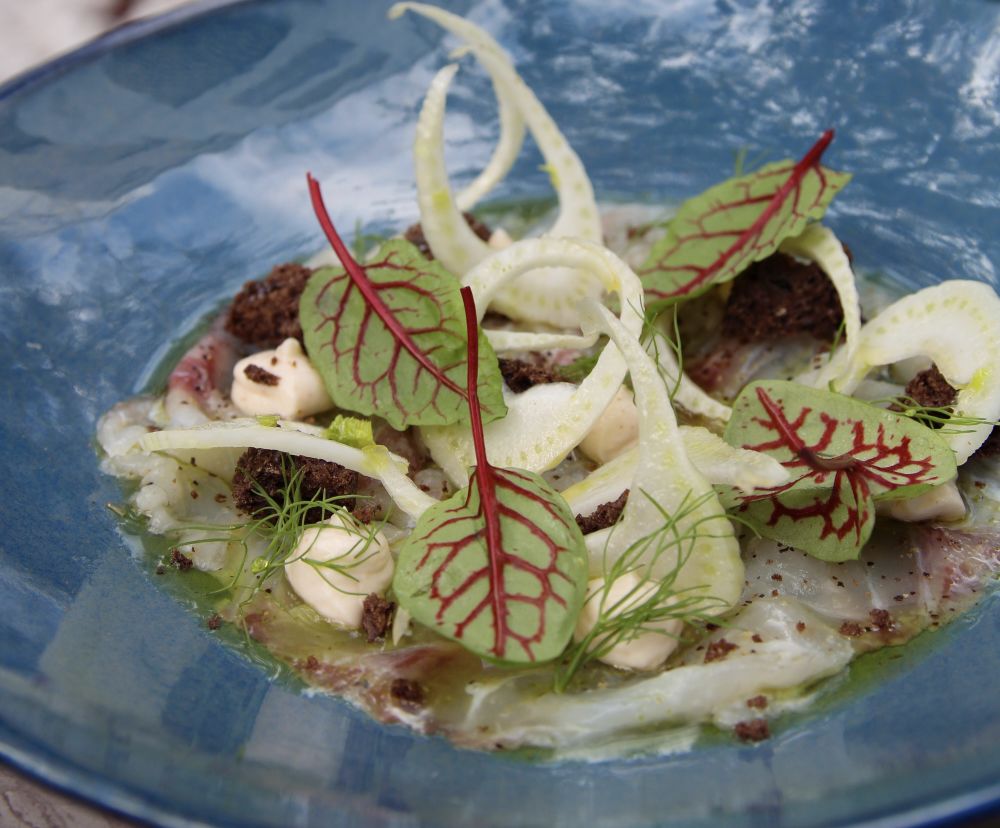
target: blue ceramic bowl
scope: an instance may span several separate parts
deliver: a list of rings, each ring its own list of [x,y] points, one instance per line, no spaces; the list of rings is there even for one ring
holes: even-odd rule
[[[388,25],[385,0],[274,0],[216,7],[127,29],[0,89],[0,376],[4,471],[0,479],[0,753],[47,780],[128,813],[172,825],[188,819],[227,825],[531,825],[814,826],[922,824],[992,805],[1000,798],[1000,608],[993,598],[928,642],[902,651],[880,681],[784,728],[759,748],[714,743],[680,756],[589,765],[541,765],[455,750],[443,741],[379,725],[333,698],[308,698],[216,640],[198,617],[159,586],[124,543],[105,504],[120,497],[114,481],[99,474],[92,442],[95,420],[109,405],[144,388],[166,347],[247,278],[322,246],[303,185],[307,169],[319,177],[340,226],[399,227],[415,216],[409,148],[419,100],[446,51],[435,27],[411,18]],[[1000,242],[1000,5],[982,2],[751,2],[471,0],[446,4],[474,16],[498,36],[582,156],[602,197],[681,199],[728,175],[740,146],[774,157],[801,154],[828,125],[839,131],[826,161],[856,175],[829,218],[861,263],[916,287],[952,277],[995,281]],[[470,175],[491,151],[496,119],[487,82],[467,70],[454,93],[448,153],[457,175]],[[528,152],[501,195],[521,197],[546,191],[535,154]]]

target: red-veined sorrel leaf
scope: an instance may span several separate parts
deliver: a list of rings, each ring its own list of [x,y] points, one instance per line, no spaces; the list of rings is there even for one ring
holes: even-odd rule
[[[441,266],[422,257],[413,245],[401,240],[386,241],[371,262],[362,267],[352,257],[326,213],[318,183],[309,176],[309,186],[315,212],[343,267],[323,268],[312,275],[300,302],[300,318],[309,357],[323,378],[331,398],[338,407],[366,415],[379,415],[397,430],[412,425],[450,425],[468,419],[464,381],[468,351],[459,282]],[[497,358],[481,333],[479,373],[483,376],[483,409],[486,420],[498,419],[506,413]]]
[[[654,245],[647,260],[638,271],[650,303],[691,298],[713,285],[732,279],[754,262],[773,253],[784,239],[798,235],[804,230],[808,220],[821,218],[834,195],[847,184],[851,176],[822,167],[819,160],[835,134],[829,129],[799,162],[789,159],[766,165],[752,174],[730,179],[685,202],[667,227],[667,235]]]
[[[725,437],[731,445],[767,453],[781,462],[794,477],[782,486],[748,493],[728,492],[726,497],[765,536],[787,543],[822,559],[833,561],[855,559],[869,537],[874,521],[874,500],[913,496],[953,478],[957,472],[954,453],[936,432],[906,417],[840,394],[808,388],[793,382],[768,381],[749,384],[736,400]]]
[[[425,512],[399,552],[393,587],[399,602],[414,618],[483,657],[504,662],[539,662],[558,657],[569,641],[585,596],[588,563],[583,537],[567,504],[540,476],[526,471],[494,467],[488,462],[476,391],[476,319],[469,288],[463,289],[469,333],[468,396],[476,462],[468,487]]]

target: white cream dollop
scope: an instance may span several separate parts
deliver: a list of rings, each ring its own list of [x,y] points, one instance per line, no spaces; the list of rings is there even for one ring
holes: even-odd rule
[[[338,511],[322,524],[306,529],[285,566],[285,575],[297,595],[331,623],[356,630],[361,626],[364,598],[372,593],[382,594],[392,582],[394,564],[387,540],[381,531],[374,531],[358,523],[344,512]]]
[[[237,362],[234,369],[231,397],[233,404],[247,415],[277,415],[283,418],[296,420],[330,409],[333,404],[327,392],[322,378],[312,365],[297,339],[288,338],[276,349],[259,352]],[[254,380],[250,376],[258,371],[264,371],[277,380]]]
[[[642,671],[654,670],[663,664],[677,646],[683,622],[674,618],[652,623],[648,625],[663,632],[648,631],[617,644],[598,659],[614,667]],[[636,572],[626,572],[608,586],[603,602],[607,616],[615,617],[648,600],[657,587],[654,582],[645,582]],[[582,641],[598,622],[602,604],[600,593],[605,590],[606,583],[603,577],[589,580],[586,601],[578,619],[574,634],[575,641]]]
[[[602,465],[617,457],[636,444],[639,438],[639,416],[632,394],[626,387],[621,387],[579,445],[580,450],[591,459]]]

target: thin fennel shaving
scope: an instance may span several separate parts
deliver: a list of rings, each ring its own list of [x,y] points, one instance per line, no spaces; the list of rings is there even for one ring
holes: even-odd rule
[[[733,527],[711,485],[696,469],[685,452],[669,394],[656,366],[635,335],[630,332],[604,308],[596,303],[587,308],[593,327],[610,337],[625,359],[632,380],[639,416],[639,458],[630,489],[635,496],[629,496],[621,521],[612,532],[602,553],[605,565],[621,556],[635,543],[647,537],[663,523],[665,513],[673,515],[689,504],[695,504],[676,525],[677,533],[694,536],[686,563],[675,573],[675,589],[697,591],[720,602],[711,609],[716,612],[734,605],[743,590],[743,564]],[[673,549],[637,564],[648,566],[650,577],[662,577],[677,566],[680,549]]]
[[[945,439],[954,452],[958,463],[963,464],[989,435],[994,421],[1000,418],[1000,372],[996,365],[996,355],[1000,350],[1000,299],[987,284],[965,280],[952,280],[913,293],[892,304],[860,329],[856,349],[841,347],[824,367],[796,378],[796,382],[852,394],[873,368],[894,364],[918,355],[931,358],[946,379],[958,392],[953,408],[957,417],[982,421],[966,430],[945,435]]]

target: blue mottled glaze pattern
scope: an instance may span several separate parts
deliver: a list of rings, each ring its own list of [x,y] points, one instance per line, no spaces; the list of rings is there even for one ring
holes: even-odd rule
[[[542,765],[458,751],[442,741],[380,726],[333,698],[307,698],[219,644],[189,611],[159,589],[120,537],[104,504],[119,497],[115,482],[99,474],[92,441],[96,419],[108,406],[142,389],[167,346],[247,279],[321,246],[303,185],[307,169],[322,180],[335,219],[344,227],[398,228],[415,216],[409,148],[419,101],[449,42],[423,20],[385,23],[385,0],[277,0],[229,5],[140,26],[0,89],[0,379],[5,401],[0,414],[6,473],[0,479],[0,752],[13,761],[83,795],[158,822],[293,826],[539,825],[811,826],[919,824],[1000,800],[1000,607],[990,598],[864,696],[793,725],[756,749],[717,743],[683,755],[591,765]],[[1000,259],[1000,7],[997,3],[834,0],[631,0],[471,0],[446,4],[484,24],[498,36],[582,156],[601,196],[677,200],[728,175],[740,147],[771,158],[800,154],[830,125],[839,132],[826,161],[856,175],[829,217],[860,263],[916,287],[951,277],[996,282]],[[487,81],[466,65],[452,94],[448,158],[457,177],[469,177],[489,155],[497,124]],[[545,191],[533,149],[522,158],[501,195],[522,196]]]

